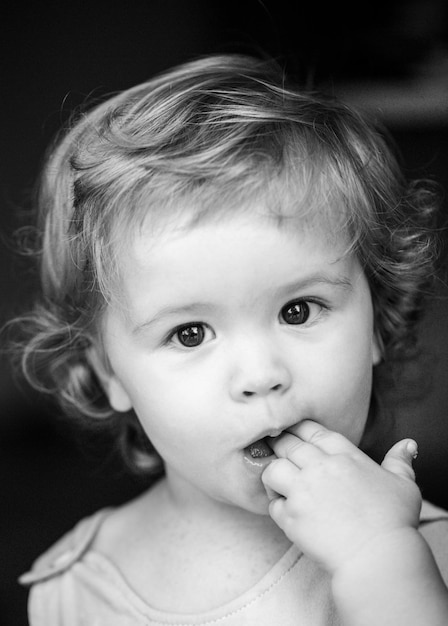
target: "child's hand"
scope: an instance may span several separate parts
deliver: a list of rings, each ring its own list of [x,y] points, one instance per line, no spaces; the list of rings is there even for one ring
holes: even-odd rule
[[[311,420],[305,420],[297,425],[291,433],[285,433],[272,441],[271,445],[278,458],[269,465],[263,474],[262,479],[268,493],[276,492],[279,496],[272,499],[269,509],[272,518],[291,540],[306,554],[332,574],[349,560],[370,541],[379,539],[402,529],[417,528],[421,503],[421,494],[416,484],[411,462],[416,452],[416,443],[411,440],[403,440],[394,445],[385,457],[381,467],[342,435],[334,432]]]

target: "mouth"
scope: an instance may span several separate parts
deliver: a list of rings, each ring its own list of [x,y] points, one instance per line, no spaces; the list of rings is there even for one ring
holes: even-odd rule
[[[279,436],[288,429],[274,428],[261,434],[262,436],[248,445],[243,450],[243,457],[247,468],[258,476],[271,462],[277,458],[271,446],[272,439],[279,437]]]
[[[272,449],[268,443],[268,437],[266,436],[253,442],[243,449],[243,457],[246,467],[258,477],[264,470],[276,457]]]
[[[261,459],[270,457],[275,455],[272,449],[267,442],[267,436],[252,443],[244,449],[245,454],[254,459]]]

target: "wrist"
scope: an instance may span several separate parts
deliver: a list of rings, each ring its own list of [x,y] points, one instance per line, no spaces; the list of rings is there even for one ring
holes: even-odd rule
[[[377,623],[385,624],[438,624],[440,616],[444,619],[448,619],[448,594],[428,544],[417,530],[411,527],[406,527],[385,532],[368,542],[338,569],[334,571],[332,579],[332,589],[335,602],[342,617],[347,625],[355,625],[371,624],[373,615]]]
[[[425,544],[424,540],[418,531],[411,527],[404,527],[384,531],[371,538],[351,553],[351,555],[332,572],[332,576],[334,584],[353,578],[368,576],[372,570],[367,566],[379,567],[390,563],[395,558],[399,563],[404,563],[403,559],[407,560],[409,553],[419,548],[422,541]]]

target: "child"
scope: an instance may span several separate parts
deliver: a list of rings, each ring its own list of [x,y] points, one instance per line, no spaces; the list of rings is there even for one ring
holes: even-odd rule
[[[53,150],[44,171],[39,200],[42,240],[40,264],[43,295],[28,323],[32,332],[21,359],[26,375],[38,386],[56,391],[64,407],[85,420],[101,420],[118,431],[120,444],[128,462],[143,470],[164,473],[148,491],[124,506],[103,510],[83,521],[37,562],[21,581],[32,586],[29,605],[30,626],[163,624],[370,625],[440,625],[448,623],[447,513],[423,502],[411,467],[417,444],[409,438],[396,443],[379,466],[359,448],[368,421],[375,417],[372,387],[374,366],[408,352],[433,260],[430,228],[434,199],[425,187],[406,184],[381,134],[344,105],[288,84],[282,71],[273,64],[238,55],[198,58],[110,99],[82,117]]]

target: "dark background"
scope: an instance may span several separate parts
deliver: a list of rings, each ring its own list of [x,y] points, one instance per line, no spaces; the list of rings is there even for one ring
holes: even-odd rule
[[[448,188],[448,36],[446,0],[362,2],[357,10],[351,3],[332,3],[330,9],[320,3],[269,1],[211,1],[156,0],[100,5],[82,2],[25,5],[17,1],[2,18],[1,34],[0,267],[0,324],[11,318],[29,302],[36,284],[29,264],[16,256],[11,233],[23,222],[45,147],[73,109],[88,100],[133,85],[174,64],[207,52],[266,52],[278,56],[291,72],[317,86],[338,93],[382,118],[401,150],[408,174],[433,178]],[[0,625],[21,626],[26,624],[26,590],[17,585],[16,579],[40,553],[82,517],[106,505],[118,503],[139,492],[145,485],[125,474],[106,443],[93,440],[80,446],[65,428],[53,404],[14,379],[6,357],[0,357]],[[416,463],[418,480],[425,497],[448,509],[446,481],[448,474],[448,304],[442,271],[439,291],[421,328],[421,344],[427,352],[427,373],[431,374],[431,383],[422,380],[397,408],[394,429],[379,445],[379,450],[402,436],[415,436],[420,443],[420,456]]]

